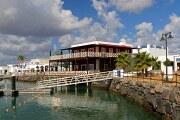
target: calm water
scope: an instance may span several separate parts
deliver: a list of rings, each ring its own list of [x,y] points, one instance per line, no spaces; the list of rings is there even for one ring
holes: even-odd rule
[[[0,97],[0,120],[158,120],[150,113],[145,111],[140,107],[118,95],[111,92],[104,90],[96,89],[86,90],[85,88],[79,87],[75,89],[71,87],[71,92],[58,92],[52,96],[47,94],[43,94],[36,98],[34,97],[38,94],[21,94],[18,98],[13,98],[10,96]],[[35,84],[29,83],[24,83],[20,82],[16,84],[19,88],[36,86]],[[17,107],[14,111],[12,108],[15,104]],[[9,109],[8,113],[5,112],[5,109]],[[9,80],[7,81],[9,88],[10,86]],[[26,104],[23,104],[25,100]],[[34,98],[33,100],[30,98]],[[28,103],[28,99],[30,100]]]

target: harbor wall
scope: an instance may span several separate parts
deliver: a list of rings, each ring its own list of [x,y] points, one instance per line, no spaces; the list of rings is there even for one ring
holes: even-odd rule
[[[104,87],[102,88],[109,89],[133,101],[142,106],[147,110],[152,111],[157,117],[162,119],[163,120],[180,120],[180,87],[175,87],[158,84],[154,82],[155,83],[149,83],[140,81],[130,80],[126,80],[115,78],[111,81],[105,81],[99,82],[95,82],[91,85],[95,86]]]

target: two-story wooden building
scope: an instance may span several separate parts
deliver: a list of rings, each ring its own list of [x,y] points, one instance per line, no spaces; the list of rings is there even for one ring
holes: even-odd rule
[[[73,45],[72,44],[70,48],[62,49],[60,51],[61,54],[59,55],[51,56],[50,61],[50,65],[55,67],[53,68],[56,68],[51,70],[57,71],[61,71],[66,67],[68,71],[86,71],[88,72],[93,71],[106,71],[115,69],[115,60],[119,53],[123,51],[130,53],[132,52],[132,46],[127,44],[117,43],[108,42],[96,41],[92,41],[94,42],[90,42],[79,44]]]

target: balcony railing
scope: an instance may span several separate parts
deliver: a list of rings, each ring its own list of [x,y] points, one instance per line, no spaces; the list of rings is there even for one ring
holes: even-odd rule
[[[98,52],[80,52],[78,53],[73,53],[69,54],[59,55],[51,56],[51,60],[64,59],[78,58],[89,57],[96,57],[105,58],[112,57],[116,57],[120,54],[118,53],[112,53]]]

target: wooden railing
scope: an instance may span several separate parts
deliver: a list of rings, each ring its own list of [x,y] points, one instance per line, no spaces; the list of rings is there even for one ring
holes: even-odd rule
[[[107,57],[105,58],[110,57],[116,57],[120,54],[118,53],[113,53],[99,52],[80,52],[78,53],[73,53],[69,54],[59,55],[51,56],[51,60],[62,59],[78,58],[87,57],[99,57],[103,58]]]
[[[174,86],[180,86],[180,74],[174,73],[176,74],[168,74],[169,78],[167,82],[165,78],[166,74],[162,74],[158,73],[160,74],[147,73],[147,74],[139,72],[121,72],[120,75],[122,76],[116,76],[117,78],[120,77],[124,79],[125,80],[133,80],[147,82],[151,83],[155,82],[155,84],[159,84],[157,83],[164,84]],[[171,79],[170,77],[171,75]]]

